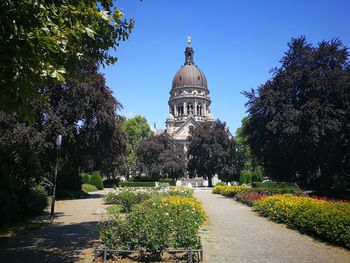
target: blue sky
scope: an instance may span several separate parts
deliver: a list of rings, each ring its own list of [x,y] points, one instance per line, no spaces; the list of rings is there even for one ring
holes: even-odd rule
[[[247,100],[240,92],[256,88],[271,78],[270,69],[279,65],[279,61],[287,49],[287,44],[291,38],[305,35],[308,41],[315,44],[322,40],[329,40],[337,37],[348,47],[350,47],[350,1],[333,0],[275,1],[262,0],[250,1],[218,0],[213,1],[187,0],[124,0],[116,2],[118,8],[122,8],[126,17],[136,19],[135,27],[128,41],[122,43],[116,51],[112,51],[118,58],[118,63],[100,70],[105,74],[108,85],[112,90],[115,97],[122,103],[124,108],[120,113],[129,117],[140,114],[146,117],[150,125],[156,122],[158,128],[164,128],[168,110],[168,102],[173,76],[184,62],[184,51],[187,41],[187,35],[192,35],[192,43],[195,53],[195,62],[207,77],[212,103],[212,110],[214,117],[226,122],[233,134],[239,126],[246,111],[245,104]]]

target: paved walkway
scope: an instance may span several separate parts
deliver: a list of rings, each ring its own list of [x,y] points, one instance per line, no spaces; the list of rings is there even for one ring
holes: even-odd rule
[[[44,263],[48,262],[52,263],[61,262],[91,262],[92,242],[98,238],[98,223],[101,219],[101,215],[94,214],[97,209],[104,207],[102,200],[99,195],[95,194],[95,198],[61,201],[56,202],[56,212],[57,216],[54,225],[43,228],[25,235],[13,238],[4,243],[0,244],[0,262],[15,263],[27,262]]]
[[[253,263],[257,262],[262,263],[281,263],[285,262],[292,263],[350,263],[350,252],[344,249],[324,244],[298,232],[287,228],[283,225],[272,222],[255,214],[252,209],[228,198],[213,194],[207,190],[196,190],[194,195],[202,201],[209,216],[209,223],[201,234],[203,243],[205,262],[210,263],[233,262],[242,263]]]

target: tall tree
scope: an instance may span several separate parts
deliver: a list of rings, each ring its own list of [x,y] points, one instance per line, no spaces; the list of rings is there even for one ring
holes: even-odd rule
[[[128,178],[130,173],[134,174],[136,171],[136,163],[137,159],[136,152],[136,148],[139,142],[151,136],[152,132],[149,126],[145,117],[139,115],[130,119],[122,118],[121,127],[122,131],[125,133],[127,141],[127,155],[124,161],[125,166],[124,169]]]
[[[186,164],[186,159],[184,151],[182,146],[178,144],[173,140],[166,134],[160,134],[162,135],[152,136],[140,142],[136,150],[137,155],[139,164],[143,170],[150,177],[156,180],[163,178],[179,178],[185,176]]]
[[[66,83],[66,78],[83,77],[76,69],[87,64],[107,64],[116,62],[116,58],[108,53],[109,48],[116,48],[121,40],[127,39],[134,22],[125,20],[121,11],[116,8],[112,0],[87,1],[63,0],[52,1],[40,0],[2,0],[0,6],[0,109],[9,112],[18,112],[27,117],[34,114],[28,110],[31,105],[31,101],[36,98],[46,99],[40,91],[40,87],[50,87],[56,83]]]
[[[0,201],[12,200],[14,204],[21,203],[26,196],[22,193],[46,180],[51,180],[56,157],[55,138],[59,133],[63,136],[57,192],[62,193],[69,191],[81,190],[81,179],[78,172],[86,170],[100,170],[105,174],[112,173],[118,163],[118,159],[125,154],[126,148],[125,138],[118,125],[119,118],[115,111],[121,106],[115,99],[106,85],[103,75],[97,73],[97,66],[89,67],[84,69],[85,80],[80,82],[67,79],[67,85],[56,85],[50,88],[42,88],[40,92],[49,98],[49,103],[43,104],[39,101],[33,101],[31,106],[34,110],[35,116],[33,126],[18,118],[18,114],[1,112],[0,117],[0,189],[6,189],[6,193],[2,192],[0,196]]]
[[[236,152],[237,154],[237,172],[241,179],[245,177],[248,175],[252,182],[256,182],[261,181],[264,174],[263,168],[258,162],[253,154],[249,145],[247,137],[243,134],[244,126],[248,123],[248,118],[244,117],[241,122],[242,123],[241,127],[236,130],[235,140],[237,144]],[[246,176],[242,176],[245,174]]]
[[[209,186],[212,186],[212,177],[217,173],[226,179],[235,175],[235,144],[234,140],[230,138],[230,134],[224,122],[218,120],[214,122],[206,122],[200,125],[191,131],[189,138],[188,156],[188,169],[190,174],[201,176],[208,179]]]
[[[314,182],[314,186],[322,190],[336,190],[337,186],[348,187],[350,179],[350,71],[347,48],[337,39],[330,41],[322,41],[315,47],[308,43],[304,37],[291,40],[288,45],[289,49],[281,61],[281,66],[273,70],[273,77],[255,91],[245,93],[249,100],[247,104],[248,108],[249,119],[243,131],[246,136],[254,154],[263,165],[268,175],[278,180],[293,181],[299,181],[307,184]]]

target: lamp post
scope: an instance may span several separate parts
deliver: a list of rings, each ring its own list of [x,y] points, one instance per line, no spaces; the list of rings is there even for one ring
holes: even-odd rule
[[[58,170],[59,156],[60,151],[62,142],[62,135],[58,135],[56,139],[57,152],[56,159],[56,163],[54,177],[53,186],[52,199],[51,204],[51,208],[50,223],[52,223],[54,219],[55,198],[56,187],[57,177]]]

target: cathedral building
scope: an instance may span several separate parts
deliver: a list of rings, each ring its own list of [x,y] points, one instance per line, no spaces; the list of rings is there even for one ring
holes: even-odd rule
[[[213,121],[213,119],[210,108],[211,102],[209,95],[209,91],[206,77],[196,64],[194,62],[194,51],[191,45],[191,37],[188,37],[188,43],[185,50],[185,64],[178,70],[173,79],[172,86],[168,103],[169,107],[169,114],[166,123],[166,133],[179,143],[184,144],[185,150],[188,143],[187,137],[189,136],[189,131],[199,125],[199,123],[207,121]]]

